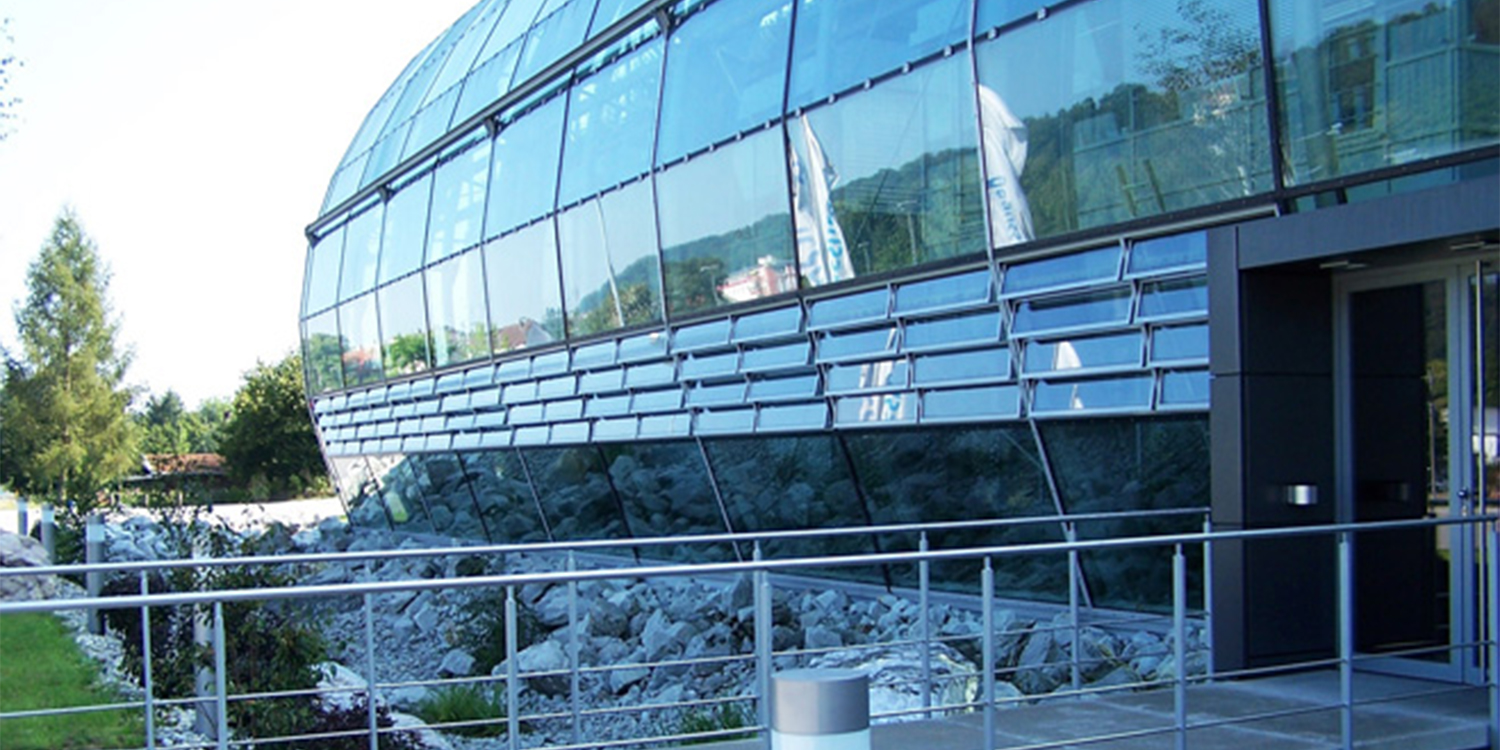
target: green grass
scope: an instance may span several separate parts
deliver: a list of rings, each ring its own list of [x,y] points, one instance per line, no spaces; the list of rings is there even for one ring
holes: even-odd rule
[[[417,706],[415,713],[426,722],[430,724],[487,720],[496,721],[506,718],[504,708],[490,689],[477,685],[455,685],[435,690]],[[456,727],[444,727],[441,731],[474,737],[492,737],[504,735],[507,726],[501,722],[497,723]]]
[[[95,684],[97,668],[82,655],[60,621],[48,614],[17,614],[0,617],[0,712],[118,703],[120,699]],[[0,746],[8,750],[78,750],[86,748],[111,748],[138,747],[145,744],[140,712],[111,711],[0,721]]]

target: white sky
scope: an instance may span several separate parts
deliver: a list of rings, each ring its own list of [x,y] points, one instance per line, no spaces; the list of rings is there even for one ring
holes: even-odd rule
[[[64,205],[73,207],[113,273],[109,295],[122,326],[120,342],[136,354],[126,380],[158,394],[175,389],[191,408],[207,397],[231,397],[255,361],[276,361],[297,346],[297,316],[306,247],[302,231],[318,212],[328,181],[366,114],[411,58],[464,13],[473,0],[0,0],[0,19],[9,18],[14,52],[25,64],[11,74],[11,94],[23,98],[10,136],[0,144],[0,344],[13,348],[17,338],[11,310],[25,296],[25,274]]]

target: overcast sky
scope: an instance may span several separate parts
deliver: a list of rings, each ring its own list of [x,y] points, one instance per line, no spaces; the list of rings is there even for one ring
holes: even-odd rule
[[[127,381],[158,394],[175,389],[191,407],[208,397],[231,396],[255,361],[275,361],[297,346],[297,311],[306,248],[302,230],[316,217],[329,179],[367,112],[411,58],[475,2],[469,0],[0,0],[0,19],[9,18],[12,50],[25,64],[11,75],[12,94],[23,98],[10,136],[0,143],[0,341],[12,348],[17,338],[11,310],[25,295],[25,273],[64,205],[73,207],[113,273],[109,296],[122,323],[121,342],[136,353]]]

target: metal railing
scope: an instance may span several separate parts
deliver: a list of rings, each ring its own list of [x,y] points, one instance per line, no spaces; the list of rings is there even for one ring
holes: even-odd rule
[[[242,747],[254,743],[302,741],[309,748],[322,738],[366,736],[373,750],[383,735],[409,730],[379,727],[377,694],[405,687],[486,686],[504,693],[503,746],[514,750],[537,745],[528,728],[545,727],[569,739],[541,746],[572,749],[662,745],[755,733],[769,741],[766,697],[773,671],[831,652],[913,645],[921,650],[920,707],[875,714],[876,722],[980,712],[987,750],[995,747],[995,710],[1009,705],[1147,688],[1172,689],[1174,721],[1168,726],[1032,746],[1049,747],[1150,735],[1170,736],[1183,748],[1189,731],[1212,725],[1188,720],[1189,685],[1267,674],[1284,667],[1213,673],[1212,569],[1215,544],[1326,536],[1336,540],[1337,655],[1298,663],[1295,668],[1337,667],[1341,691],[1338,705],[1235,717],[1234,722],[1248,722],[1306,711],[1336,709],[1340,714],[1342,747],[1353,748],[1355,723],[1354,668],[1366,656],[1355,654],[1352,537],[1367,532],[1460,525],[1484,536],[1486,553],[1481,638],[1412,651],[1482,653],[1487,664],[1490,726],[1500,726],[1500,656],[1495,635],[1500,624],[1496,516],[1230,531],[1205,531],[1124,538],[1080,540],[1073,530],[1076,522],[1205,514],[1197,510],[921,524],[691,537],[619,540],[166,561],[0,570],[0,577],[105,573],[139,575],[142,593],[115,597],[0,602],[0,617],[16,613],[139,608],[143,652],[150,654],[151,610],[182,605],[211,609],[212,695],[170,698],[154,695],[150,659],[143,660],[143,698],[95,706],[0,713],[0,729],[10,720],[96,711],[141,711],[147,748]],[[224,605],[239,602],[321,601],[359,596],[363,629],[363,685],[339,689],[364,702],[368,725],[362,729],[278,737],[233,737],[229,707],[232,702],[310,697],[340,690],[293,690],[231,695],[228,690]],[[700,579],[728,581],[748,574],[753,585],[751,650],[722,656],[588,665],[581,664],[579,642],[580,583],[616,580]],[[503,590],[504,652],[502,675],[381,682],[377,670],[375,597],[386,593]],[[828,649],[773,649],[775,590],[840,583],[807,575],[843,569],[914,564],[918,570],[918,588],[899,592],[917,603],[918,621],[909,638]],[[516,554],[555,554],[557,569],[473,576],[286,586],[272,588],[152,593],[148,574],[166,569],[259,565],[357,565],[405,558]],[[1152,548],[1171,551],[1171,613],[1108,611],[1080,606],[1081,555]],[[727,669],[753,667],[752,689],[746,694],[699,696],[688,700],[584,707],[580,685],[587,679],[606,680],[615,670]],[[1174,672],[1169,676],[1101,686],[1087,684],[1079,633],[1086,627],[1123,625],[1154,627],[1168,633]],[[1013,559],[1057,555],[1067,558],[1067,605],[1050,607],[1068,616],[1057,623],[997,632],[995,569]],[[522,672],[518,662],[519,589],[533,584],[567,587],[568,669]],[[756,723],[695,733],[660,732],[618,737],[585,737],[587,722],[598,718],[711,710],[725,705],[754,706]],[[979,575],[978,591],[952,600],[978,606],[979,634],[938,636],[932,632],[932,564],[972,565]],[[579,567],[578,553],[678,545],[754,544],[752,560],[649,564],[601,558]],[[770,559],[761,554],[765,542],[915,534],[920,538],[916,550]],[[1066,538],[1059,542],[933,549],[928,536],[943,531],[996,528],[1036,523],[1064,523]],[[206,709],[216,729],[212,744],[158,745],[155,714],[168,706]],[[1028,665],[998,663],[999,640],[1044,632],[1064,640],[1067,660]],[[1032,669],[1055,669],[1068,674],[1061,687],[1046,696],[1001,697],[997,680]],[[544,678],[567,679],[567,709],[523,713],[522,698],[529,682]],[[930,660],[936,644],[967,644],[979,657],[978,672],[935,677]],[[945,681],[978,682],[978,696],[934,704],[934,691]],[[1190,601],[1188,549],[1202,549],[1203,584],[1199,606]],[[1199,645],[1190,644],[1190,620],[1203,637]],[[1201,672],[1188,668],[1192,655],[1204,660]],[[478,721],[432,725],[452,730]]]

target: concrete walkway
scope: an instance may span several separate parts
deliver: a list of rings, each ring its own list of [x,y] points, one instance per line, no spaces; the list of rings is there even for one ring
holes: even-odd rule
[[[1188,747],[1197,750],[1324,750],[1340,746],[1340,724],[1339,701],[1337,673],[1320,671],[1191,687],[1188,692]],[[1355,746],[1395,750],[1476,750],[1487,747],[1488,689],[1361,673],[1356,675]],[[1155,750],[1174,747],[1173,692],[1169,689],[1066,700],[996,711],[996,748],[1097,748],[1111,750]],[[944,719],[877,725],[872,731],[872,750],[982,750],[983,717],[976,713]],[[710,746],[716,750],[764,750],[760,740],[721,743]],[[1275,718],[1249,718],[1271,713],[1281,714]]]

